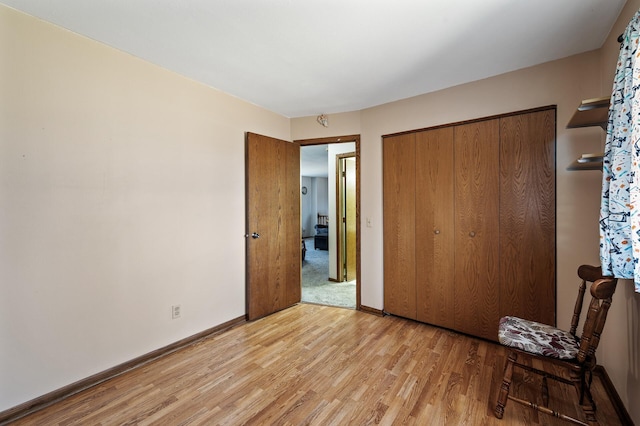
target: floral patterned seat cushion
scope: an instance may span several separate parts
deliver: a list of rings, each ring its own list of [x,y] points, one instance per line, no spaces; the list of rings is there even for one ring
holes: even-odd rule
[[[568,332],[558,329],[552,326],[511,316],[506,316],[500,319],[498,337],[500,343],[506,346],[516,348],[527,352],[560,359],[575,359],[579,350],[579,343],[577,339]]]

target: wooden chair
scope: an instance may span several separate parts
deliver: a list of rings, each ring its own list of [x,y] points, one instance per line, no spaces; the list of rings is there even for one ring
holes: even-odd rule
[[[328,227],[329,222],[328,215],[318,213],[317,216],[317,224],[320,225],[327,225]]]
[[[314,227],[316,231],[314,238],[314,249],[328,250],[328,235],[329,229],[328,222],[329,224],[328,215],[318,214],[317,216],[318,220],[316,225]]]
[[[503,317],[500,321],[499,332],[499,342],[510,349],[504,370],[504,375],[495,409],[495,416],[501,419],[508,399],[564,420],[583,425],[597,425],[595,404],[590,389],[593,371],[596,365],[595,353],[597,349],[617,282],[615,278],[602,276],[601,267],[583,265],[578,268],[578,275],[582,280],[580,285],[569,332],[564,331],[551,326],[510,316]],[[547,382],[547,378],[574,386],[581,406],[588,423],[550,409]],[[542,376],[542,405],[515,397],[509,394],[514,366]],[[590,291],[592,297],[580,337],[576,336],[587,282],[591,282]],[[550,366],[559,366],[566,374],[560,376],[544,370]],[[543,369],[533,368],[532,360],[542,360]]]

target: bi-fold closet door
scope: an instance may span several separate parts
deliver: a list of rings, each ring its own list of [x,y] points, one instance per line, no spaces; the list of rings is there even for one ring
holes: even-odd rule
[[[388,136],[383,139],[384,213],[384,308],[386,312],[493,340],[497,338],[497,322],[502,315],[511,314],[549,323],[555,322],[555,109],[538,111]]]

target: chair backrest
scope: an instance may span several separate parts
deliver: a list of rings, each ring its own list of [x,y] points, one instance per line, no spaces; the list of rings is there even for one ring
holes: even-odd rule
[[[322,225],[328,225],[328,215],[320,214],[318,212],[317,217],[317,224]]]
[[[603,276],[601,268],[588,265],[583,265],[578,268],[578,275],[582,280],[580,285],[572,319],[570,331],[575,337],[582,310],[587,281],[591,283],[590,290],[592,297],[587,313],[580,338],[580,347],[577,359],[580,363],[591,363],[595,364],[595,352],[599,344],[600,339],[606,320],[607,315],[617,283],[617,278]]]

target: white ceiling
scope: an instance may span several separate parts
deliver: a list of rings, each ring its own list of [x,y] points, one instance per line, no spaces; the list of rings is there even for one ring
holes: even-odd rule
[[[626,0],[200,0],[0,0],[4,4],[114,47],[287,117],[296,117],[358,110],[484,78],[591,50],[601,47]]]
[[[315,177],[328,177],[328,157],[327,144],[322,145],[314,145],[302,146],[300,152],[300,172],[302,176]]]

